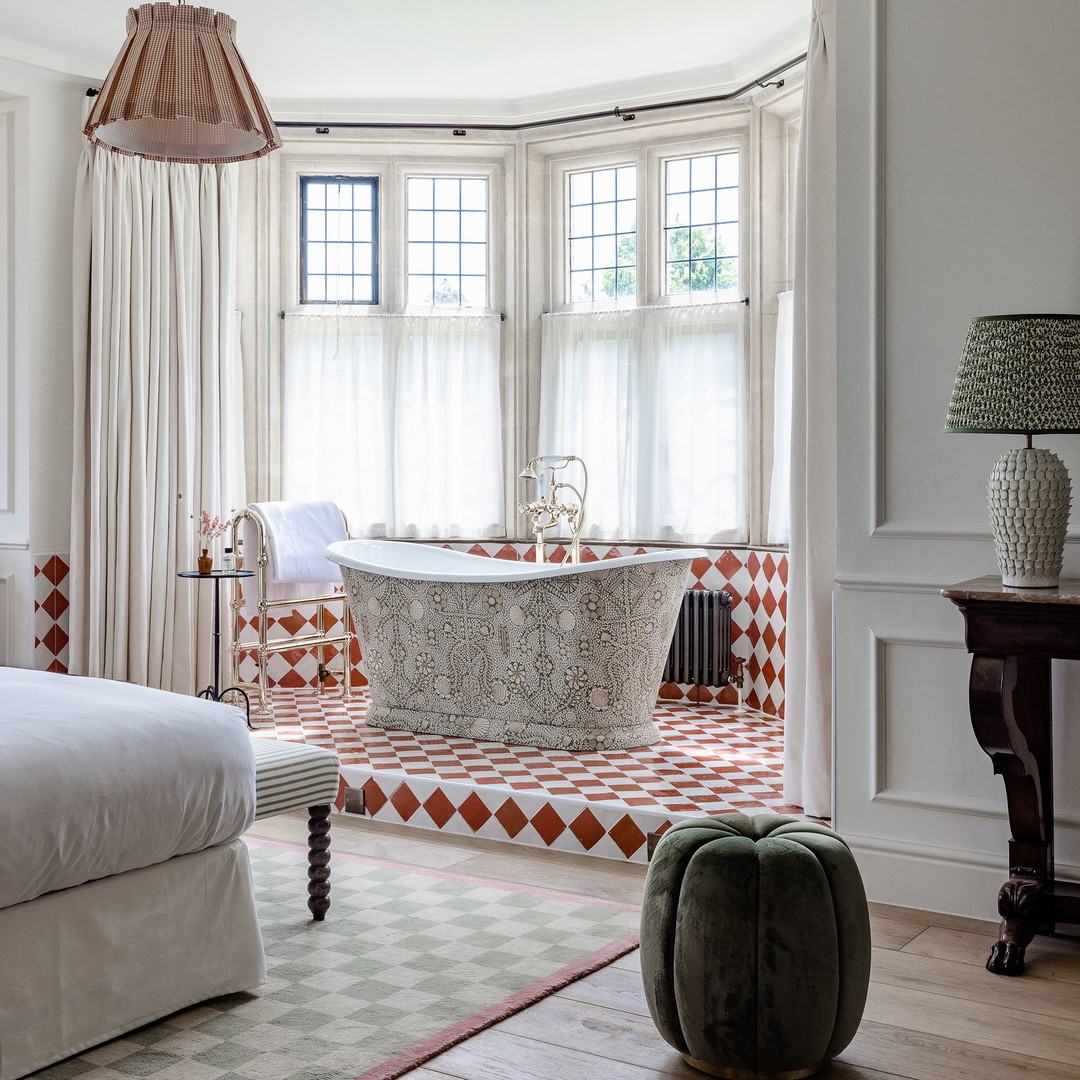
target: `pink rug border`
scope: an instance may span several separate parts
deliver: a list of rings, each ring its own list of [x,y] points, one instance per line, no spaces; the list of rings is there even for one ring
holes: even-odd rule
[[[639,946],[639,933],[633,932],[519,990],[479,1012],[440,1031],[358,1076],[353,1080],[394,1080],[481,1031],[629,953]],[[446,880],[475,883],[505,891],[627,912],[639,911],[641,906],[624,904],[595,897],[581,896],[515,883],[507,883],[430,868],[408,866],[392,861],[333,851],[331,862],[341,859],[366,865],[403,871]],[[244,843],[305,853],[306,847],[244,836]]]

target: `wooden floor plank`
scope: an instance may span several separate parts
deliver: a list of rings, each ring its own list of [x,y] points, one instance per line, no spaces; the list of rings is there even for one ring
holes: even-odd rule
[[[925,920],[915,920],[890,916],[882,913],[872,911],[870,917],[871,935],[874,947],[899,950],[928,929]]]
[[[903,947],[904,951],[934,957],[954,963],[973,966],[984,970],[990,947],[997,938],[996,926],[987,933],[975,933],[939,926],[931,926]],[[1026,951],[1026,972],[1023,978],[1035,977],[1080,985],[1080,941],[1073,937],[1060,935],[1055,937],[1036,936]],[[999,977],[1011,982],[1009,977]]]
[[[461,850],[443,843],[432,843],[421,830],[392,826],[374,829],[364,827],[371,824],[342,814],[332,814],[331,819],[331,851],[387,860],[430,869],[447,869],[463,859]],[[262,840],[307,845],[307,814],[300,812],[256,821],[247,834]]]
[[[486,854],[459,863],[454,868],[459,872],[511,883],[541,886],[554,890],[618,902],[639,905],[642,899],[645,874],[645,868],[611,862],[611,866],[603,865],[610,860],[592,859],[593,867],[583,867],[573,862],[565,862],[562,857],[552,860],[550,851],[533,855],[515,856]],[[566,855],[569,860],[589,860],[588,856]]]
[[[542,1000],[530,1008],[500,1023],[500,1030],[545,1043],[556,1045],[567,1043],[594,1056],[660,1071],[669,1070],[680,1060],[678,1053],[661,1038],[649,1016],[610,1008],[593,1002],[571,999],[554,995]]]
[[[992,974],[982,966],[908,951],[873,950],[873,978],[875,983],[902,986],[932,996],[936,995],[976,1004],[1001,1007],[1019,1014],[1031,1013],[1037,1016],[1051,1016],[1070,1021],[1080,1017],[1080,984],[1039,977],[1037,966],[1020,978]]]
[[[463,1080],[659,1080],[701,1080],[701,1074],[687,1066],[673,1050],[666,1066],[658,1068],[632,1064],[591,1054],[568,1046],[560,1046],[492,1028],[477,1035],[433,1059],[425,1066],[432,1071]]]
[[[1006,1054],[1033,1054],[1046,1060],[1072,1064],[1075,1075],[1080,1075],[1080,1041],[1076,1040],[1077,1021],[1051,1017],[1041,1017],[1009,1007],[980,1003],[976,1009],[969,1001],[940,994],[930,994],[922,990],[872,981],[864,1014],[865,1021],[889,1024],[943,1038],[995,1049]]]
[[[648,1018],[650,1014],[643,992],[640,970],[621,967],[611,964],[559,991],[555,996],[579,1002],[593,1004]]]
[[[1078,1073],[1075,1066],[1035,1056],[1036,1043],[1032,1042],[1026,1049],[1031,1052],[1001,1052],[995,1049],[889,1024],[864,1019],[852,1043],[840,1054],[834,1067],[842,1063],[882,1070],[887,1074],[914,1080],[1077,1080]],[[821,1077],[830,1077],[832,1073],[826,1072]]]
[[[893,919],[899,919],[919,924],[924,928],[933,925],[978,933],[987,932],[994,936],[998,924],[996,920],[984,920],[942,913],[931,913],[912,908],[870,902],[868,906],[872,917],[877,913]]]

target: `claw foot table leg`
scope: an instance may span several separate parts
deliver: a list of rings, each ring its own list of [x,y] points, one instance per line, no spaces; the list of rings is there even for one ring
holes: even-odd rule
[[[1023,974],[1026,948],[1033,938],[1039,926],[1039,902],[1045,883],[1038,878],[1027,876],[1014,876],[1002,886],[998,896],[998,909],[1002,919],[1000,926],[1000,940],[991,948],[986,966],[988,971],[997,974],[1013,976]]]

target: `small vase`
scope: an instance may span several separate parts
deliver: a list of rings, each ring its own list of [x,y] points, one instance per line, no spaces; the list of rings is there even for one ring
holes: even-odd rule
[[[197,560],[198,570],[199,574],[208,574],[212,572],[212,568],[213,562],[212,558],[208,553],[208,549],[204,548]]]

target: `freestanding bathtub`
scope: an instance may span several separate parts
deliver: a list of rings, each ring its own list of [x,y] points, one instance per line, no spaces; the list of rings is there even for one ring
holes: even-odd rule
[[[697,549],[664,551],[568,566],[502,560],[408,542],[351,540],[330,545],[327,558],[340,565],[372,696],[366,723],[379,727],[571,750],[615,749],[650,745],[661,737],[652,717],[663,668],[692,560],[706,553]]]

